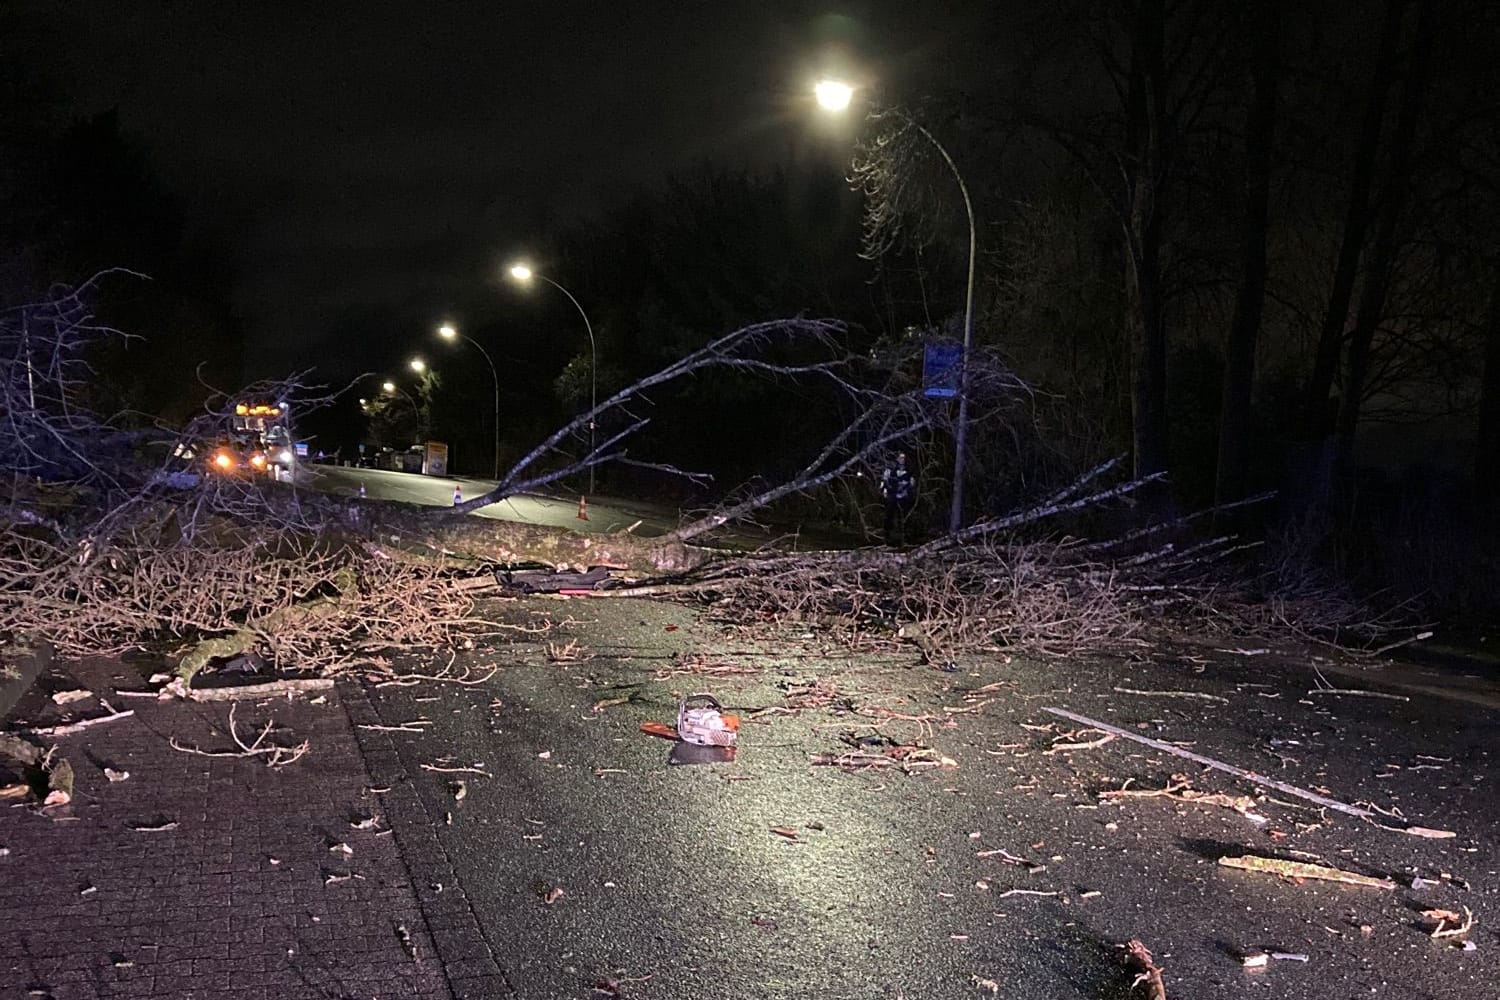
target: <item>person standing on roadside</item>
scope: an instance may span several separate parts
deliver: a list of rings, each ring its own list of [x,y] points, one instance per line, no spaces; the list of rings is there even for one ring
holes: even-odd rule
[[[897,453],[893,462],[882,473],[880,489],[884,505],[884,538],[887,545],[900,545],[904,543],[904,523],[915,496],[915,481],[907,463],[907,454],[903,451]]]

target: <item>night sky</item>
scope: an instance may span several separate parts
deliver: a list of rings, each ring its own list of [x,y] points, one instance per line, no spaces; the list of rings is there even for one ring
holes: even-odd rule
[[[310,367],[341,377],[369,362],[371,341],[397,352],[404,330],[419,339],[445,316],[473,325],[508,291],[498,280],[501,264],[667,175],[705,163],[734,168],[841,171],[848,147],[808,113],[807,88],[827,68],[890,78],[948,49],[956,59],[965,34],[927,4],[915,15],[902,4],[658,2],[443,3],[28,3],[12,11],[10,46],[63,121],[118,107],[125,133],[138,140],[192,221],[226,246],[236,269],[236,307],[250,337],[247,377]],[[369,335],[356,352],[338,340],[363,323]]]

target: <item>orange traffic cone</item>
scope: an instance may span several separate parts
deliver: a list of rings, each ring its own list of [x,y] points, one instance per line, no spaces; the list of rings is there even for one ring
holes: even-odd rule
[[[586,498],[581,495],[580,497],[577,515],[577,519],[584,520],[589,520],[589,516],[586,507]]]
[[[453,505],[455,506],[460,505],[463,501],[460,485],[455,485],[453,500]]]

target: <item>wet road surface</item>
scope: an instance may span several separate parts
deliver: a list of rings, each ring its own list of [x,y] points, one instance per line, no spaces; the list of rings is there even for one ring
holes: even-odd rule
[[[525,493],[474,512],[478,516],[592,532],[620,531],[639,521],[638,533],[648,536],[657,535],[677,526],[676,511],[625,501],[591,498],[587,505],[588,520],[578,518],[578,498],[560,498]],[[434,477],[383,470],[321,465],[304,465],[308,486],[323,492],[352,496],[364,485],[367,497],[430,506],[453,506],[454,488],[460,488],[463,499],[473,499],[494,486],[493,481]]]
[[[747,628],[724,626],[680,607],[620,599],[532,600],[487,608],[512,623],[561,622],[555,633],[480,650],[467,662],[497,671],[481,685],[376,686],[370,697],[384,724],[419,729],[390,736],[505,978],[519,997],[920,997],[1121,998],[1133,995],[1116,946],[1137,937],[1156,953],[1171,997],[1500,997],[1500,860],[1495,760],[1500,714],[1483,704],[1423,693],[1443,679],[1320,664],[1337,686],[1381,694],[1311,694],[1315,651],[1253,653],[1213,640],[1139,662],[981,658],[950,674],[919,666],[915,651],[881,643],[853,654],[804,626]],[[1263,789],[1124,739],[1110,740],[1042,711],[1053,705],[1341,800],[1456,835],[1440,841],[1414,837]],[[746,718],[738,758],[727,764],[668,766],[669,743],[640,733],[642,721],[673,721],[678,697],[710,691]],[[1219,866],[1220,856],[1249,854],[1310,861],[1396,882],[1394,890],[1300,881]],[[952,766],[851,771],[809,760],[851,750],[845,736],[879,753],[882,737],[928,745]],[[1222,806],[1163,797],[1100,799],[1101,791],[1163,789],[1180,773],[1197,792],[1257,796],[1248,816]],[[1477,917],[1466,938],[1430,939],[1420,911],[1441,908]],[[1247,971],[1240,957],[1256,949],[1306,956]]]

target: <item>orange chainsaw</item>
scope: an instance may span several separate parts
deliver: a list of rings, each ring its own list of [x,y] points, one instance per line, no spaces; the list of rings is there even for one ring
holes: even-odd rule
[[[736,745],[739,726],[739,716],[723,713],[723,706],[710,694],[693,694],[681,700],[675,729],[662,723],[650,722],[641,724],[641,730],[648,734],[704,746],[732,747]]]

